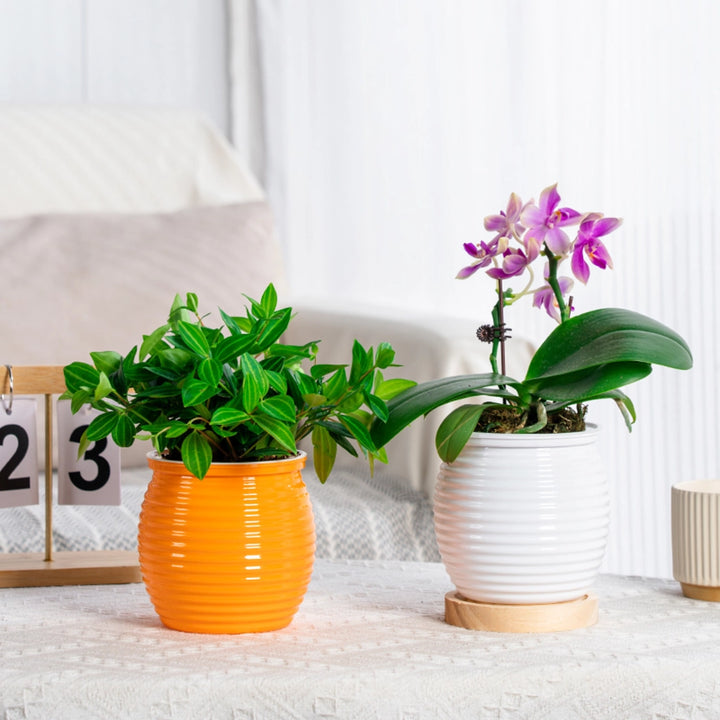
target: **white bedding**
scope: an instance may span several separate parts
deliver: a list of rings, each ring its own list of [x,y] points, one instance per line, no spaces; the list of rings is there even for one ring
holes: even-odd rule
[[[335,471],[325,485],[321,485],[312,469],[308,468],[303,474],[312,500],[316,529],[318,557],[332,559],[361,559],[431,561],[439,560],[432,524],[432,511],[430,503],[421,493],[408,489],[400,480],[386,474],[378,474],[373,478],[343,470]],[[56,551],[105,550],[132,550],[137,548],[137,522],[150,471],[146,469],[123,470],[122,506],[53,506],[53,546]],[[0,552],[43,552],[45,539],[44,501],[41,496],[41,504],[36,506],[0,509]]]

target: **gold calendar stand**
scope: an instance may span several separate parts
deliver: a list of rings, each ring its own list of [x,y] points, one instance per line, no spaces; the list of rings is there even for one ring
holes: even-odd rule
[[[45,553],[0,553],[0,587],[16,587],[132,583],[141,581],[137,551],[96,551],[78,552],[66,551],[54,553],[52,539],[53,485],[52,396],[66,391],[62,366],[12,366],[12,388],[10,372],[5,366],[0,366],[0,390],[3,394],[26,395],[45,395]]]

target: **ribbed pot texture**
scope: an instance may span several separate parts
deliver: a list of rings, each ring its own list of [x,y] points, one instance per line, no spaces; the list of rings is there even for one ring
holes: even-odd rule
[[[310,500],[301,476],[305,455],[284,460],[249,463],[215,463],[202,481],[192,476],[181,462],[167,461],[151,454],[147,459],[153,473],[140,513],[138,545],[142,577],[154,607],[164,625],[177,630],[200,633],[240,633],[276,630],[288,626],[300,606],[311,577],[315,547],[315,532]]]
[[[702,480],[680,483],[671,489],[673,560],[673,576],[681,583],[705,587],[720,587],[720,480]]]
[[[558,434],[503,434],[475,433],[454,463],[441,465],[434,498],[435,530],[443,562],[458,592],[469,600],[501,604],[541,604],[573,600],[586,594],[598,572],[605,552],[609,526],[609,504],[608,485],[597,446],[598,430],[589,425],[585,432]]]

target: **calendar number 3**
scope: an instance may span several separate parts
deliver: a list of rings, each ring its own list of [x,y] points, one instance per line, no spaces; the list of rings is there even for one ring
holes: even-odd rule
[[[110,478],[111,474],[111,467],[106,458],[102,456],[103,451],[107,448],[107,440],[104,438],[95,442],[83,455],[83,459],[94,462],[96,466],[97,470],[95,478],[91,480],[86,480],[79,471],[73,471],[69,472],[69,476],[70,480],[74,486],[81,490],[88,491],[95,491],[104,487]],[[79,444],[83,433],[87,429],[87,425],[75,427],[70,436],[71,441]]]

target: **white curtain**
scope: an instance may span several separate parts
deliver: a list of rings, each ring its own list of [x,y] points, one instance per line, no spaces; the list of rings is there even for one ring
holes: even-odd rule
[[[681,480],[718,475],[718,310],[718,201],[720,161],[720,2],[705,0],[256,0],[265,153],[263,163],[265,185],[278,222],[295,295],[338,304],[365,304],[398,313],[449,313],[469,318],[468,332],[487,317],[493,289],[484,275],[460,282],[453,277],[466,260],[461,243],[483,240],[482,217],[503,208],[511,191],[536,200],[542,187],[557,181],[564,202],[582,211],[597,210],[626,220],[608,244],[616,269],[593,272],[588,286],[575,288],[576,311],[611,305],[643,311],[681,331],[694,351],[696,366],[689,374],[661,369],[630,391],[640,416],[630,436],[614,408],[596,404],[591,419],[602,424],[613,498],[613,532],[605,568],[615,572],[670,576],[669,486]],[[514,307],[509,322],[516,333],[540,340],[552,325],[538,310]]]

